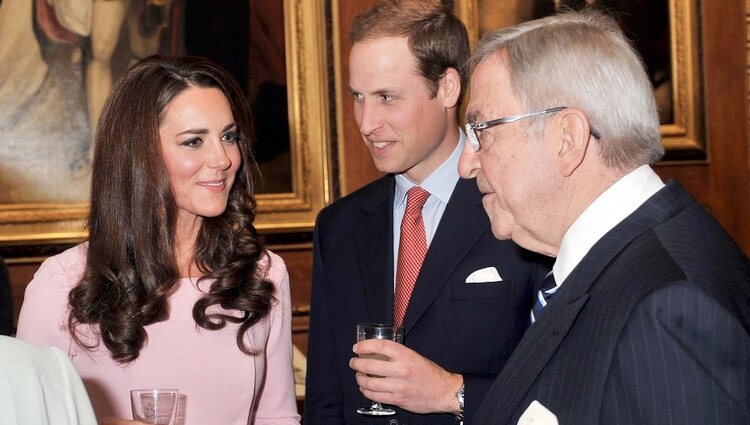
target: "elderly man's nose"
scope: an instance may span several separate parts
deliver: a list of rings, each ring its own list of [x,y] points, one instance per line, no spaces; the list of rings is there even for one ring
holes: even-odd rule
[[[473,148],[470,143],[466,143],[463,148],[459,161],[458,170],[461,177],[466,179],[475,178],[480,170],[480,165],[477,152]]]

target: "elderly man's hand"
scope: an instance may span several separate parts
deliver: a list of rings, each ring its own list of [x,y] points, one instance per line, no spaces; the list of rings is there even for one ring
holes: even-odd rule
[[[350,367],[356,371],[356,380],[363,395],[371,400],[396,406],[415,413],[436,413],[440,412],[459,413],[459,406],[455,394],[463,383],[463,376],[456,374],[452,374],[408,347],[389,340],[371,339],[356,343],[352,349],[357,355],[380,354],[388,357],[390,361],[354,357],[350,361]]]

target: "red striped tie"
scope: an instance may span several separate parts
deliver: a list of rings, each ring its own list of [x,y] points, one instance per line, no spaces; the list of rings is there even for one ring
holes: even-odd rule
[[[414,186],[407,194],[407,203],[404,216],[401,224],[394,306],[394,322],[396,326],[401,326],[418,275],[427,250],[426,235],[422,214],[423,205],[431,194],[418,186]]]

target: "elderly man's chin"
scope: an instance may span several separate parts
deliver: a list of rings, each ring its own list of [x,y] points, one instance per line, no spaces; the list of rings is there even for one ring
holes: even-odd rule
[[[486,209],[491,225],[492,233],[497,239],[504,240],[511,239],[515,227],[515,222],[512,215],[505,210],[497,209],[491,211]]]
[[[556,257],[558,252],[558,248],[539,239],[521,227],[516,226],[511,232],[510,238],[518,245],[530,251],[551,257]],[[499,238],[496,234],[495,236]]]
[[[493,235],[498,239],[503,240],[511,239],[512,237],[513,223],[507,223],[495,221],[494,222],[491,217],[491,227]]]
[[[487,211],[490,219],[492,232],[495,237],[500,240],[506,240],[510,239],[518,245],[530,251],[553,257],[557,255],[557,248],[535,237],[525,229],[516,225],[513,217],[508,211],[495,209],[491,212]]]
[[[504,240],[510,239],[513,230],[515,226],[515,221],[511,213],[506,209],[502,207],[496,194],[486,194],[482,200],[483,206],[491,224],[492,233],[497,239]]]

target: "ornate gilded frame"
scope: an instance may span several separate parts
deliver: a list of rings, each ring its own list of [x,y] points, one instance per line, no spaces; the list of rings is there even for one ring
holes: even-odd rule
[[[311,230],[318,211],[330,201],[330,181],[328,143],[329,131],[325,20],[325,0],[284,0],[284,10],[287,70],[289,116],[292,159],[292,192],[258,195],[258,211],[257,228],[264,233]],[[0,244],[28,245],[75,242],[86,237],[83,224],[88,211],[88,202],[70,203],[0,204]]]
[[[705,131],[702,115],[703,98],[700,71],[698,20],[698,0],[656,0],[655,1],[669,1],[669,19],[671,46],[672,82],[673,87],[672,96],[673,121],[661,125],[662,142],[667,152],[666,159],[693,159],[702,160],[706,159]],[[479,36],[478,13],[480,0],[456,0],[454,6],[457,14],[467,26],[472,46],[478,41]]]

